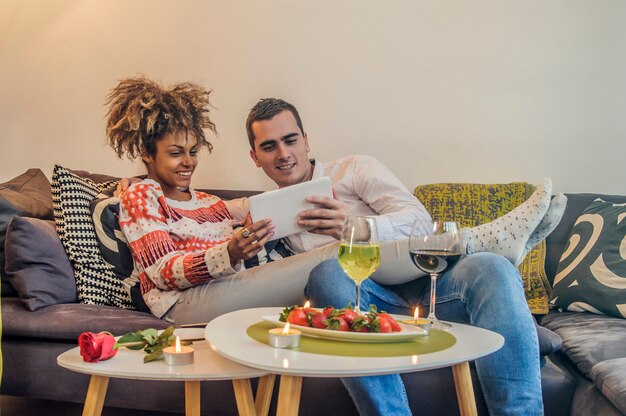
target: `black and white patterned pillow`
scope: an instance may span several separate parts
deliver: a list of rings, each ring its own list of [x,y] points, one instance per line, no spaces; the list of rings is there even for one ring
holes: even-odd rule
[[[626,238],[626,204],[617,204],[596,199],[579,216],[572,229],[567,246],[560,260],[554,282],[551,304],[559,308],[577,312],[584,311],[626,318],[626,264],[624,253]]]
[[[91,201],[90,207],[97,240],[103,259],[120,281],[123,281],[125,286],[130,288],[130,296],[135,309],[140,311],[149,312],[149,309],[145,303],[142,296],[137,276],[134,273],[134,264],[131,252],[126,239],[121,230],[119,223],[119,198],[101,194]]]
[[[90,208],[97,239],[102,257],[119,279],[123,280],[132,274],[133,270],[133,261],[131,252],[126,239],[121,230],[119,223],[119,198],[115,197],[107,197],[106,195],[100,194],[91,201]]]
[[[103,191],[112,186],[114,182],[97,183],[87,178],[82,178],[59,165],[55,165],[52,178],[52,195],[55,220],[59,236],[74,269],[79,302],[83,303],[116,306],[122,308],[133,308],[129,293],[102,257],[99,247],[90,210],[91,201]]]

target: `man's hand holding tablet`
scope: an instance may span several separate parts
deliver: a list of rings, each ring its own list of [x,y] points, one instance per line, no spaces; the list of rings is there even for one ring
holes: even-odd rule
[[[306,230],[319,234],[331,235],[336,238],[340,235],[344,220],[348,213],[347,206],[342,202],[334,199],[330,180],[328,176],[253,196],[249,198],[250,213],[254,222],[264,218],[270,218],[276,226],[272,239],[277,239]]]
[[[301,211],[298,217],[298,224],[313,233],[327,235],[331,236],[338,240],[340,239],[343,226],[346,218],[350,215],[347,204],[342,201],[335,199],[334,196],[329,197],[311,196],[306,198],[307,202],[314,204],[316,208]]]

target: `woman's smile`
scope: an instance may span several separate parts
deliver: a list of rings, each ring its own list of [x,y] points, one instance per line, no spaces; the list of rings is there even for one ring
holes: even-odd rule
[[[196,138],[187,134],[184,130],[175,134],[168,134],[156,142],[156,150],[155,155],[147,155],[143,157],[148,169],[148,178],[155,180],[160,184],[166,197],[177,200],[189,200],[191,196],[188,191],[193,173],[198,162],[197,155],[199,148]]]

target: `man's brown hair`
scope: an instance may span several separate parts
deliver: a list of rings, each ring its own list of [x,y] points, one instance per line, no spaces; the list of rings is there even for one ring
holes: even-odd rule
[[[246,129],[250,146],[253,151],[255,138],[252,128],[252,124],[256,121],[265,120],[269,120],[283,111],[288,111],[292,113],[301,132],[304,133],[301,118],[295,106],[281,99],[273,98],[261,98],[250,111],[246,121]]]

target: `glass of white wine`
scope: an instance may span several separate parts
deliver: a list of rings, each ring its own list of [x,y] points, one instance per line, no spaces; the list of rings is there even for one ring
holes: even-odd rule
[[[352,216],[347,218],[342,230],[341,239],[338,252],[338,261],[343,271],[356,283],[356,313],[360,315],[360,288],[361,282],[369,277],[378,267],[380,263],[380,248],[376,226],[375,217],[359,216]]]
[[[412,261],[419,269],[431,276],[430,305],[428,318],[432,323],[434,329],[447,330],[451,328],[450,324],[438,320],[435,314],[436,294],[436,287],[438,275],[448,270],[458,261],[462,253],[462,243],[459,223],[455,222],[435,221],[430,222],[417,220],[413,225],[409,242],[409,253]]]

